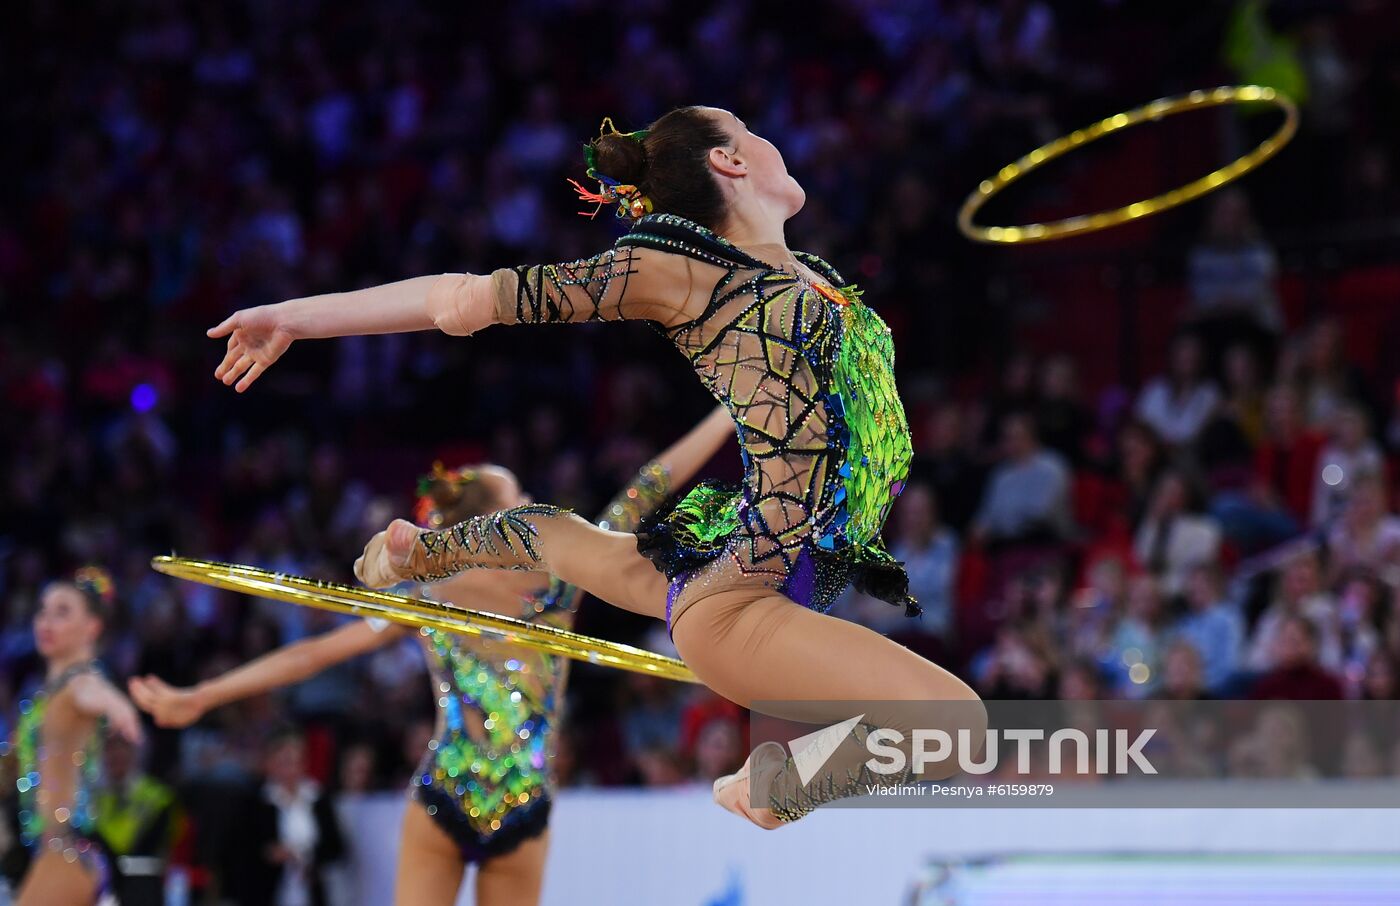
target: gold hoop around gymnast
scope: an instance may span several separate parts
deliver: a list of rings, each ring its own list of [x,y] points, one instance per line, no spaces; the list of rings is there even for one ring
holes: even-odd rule
[[[1207,194],[1249,173],[1279,152],[1296,134],[1299,116],[1295,102],[1272,88],[1259,86],[1239,86],[1194,91],[1185,95],[1159,99],[1137,108],[1107,118],[1048,143],[999,170],[992,178],[985,180],[966,198],[958,214],[958,228],[969,239],[992,244],[1021,244],[1051,240],[1098,231],[1165,211]],[[1131,126],[1189,110],[1238,103],[1270,102],[1286,113],[1282,127],[1253,150],[1233,162],[1187,184],[1151,198],[1114,209],[1047,222],[1008,226],[979,226],[972,221],[979,210],[1002,189],[1050,161],[1099,138]]]
[[[363,617],[375,617],[414,627],[436,629],[457,634],[494,640],[554,655],[684,682],[700,682],[682,661],[653,652],[495,613],[455,607],[429,599],[416,599],[385,592],[273,572],[255,567],[171,556],[157,556],[150,561],[153,569],[166,575],[255,596]]]

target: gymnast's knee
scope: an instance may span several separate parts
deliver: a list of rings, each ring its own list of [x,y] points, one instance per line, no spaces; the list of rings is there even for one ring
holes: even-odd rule
[[[939,730],[953,744],[945,759],[925,763],[918,773],[920,780],[943,780],[958,773],[960,763],[973,762],[980,758],[985,747],[988,718],[986,705],[972,688],[955,677],[930,665],[930,669],[906,687],[904,700],[890,703],[890,715],[872,715],[874,724],[897,730],[902,734],[906,746],[912,747],[911,737],[916,729]]]

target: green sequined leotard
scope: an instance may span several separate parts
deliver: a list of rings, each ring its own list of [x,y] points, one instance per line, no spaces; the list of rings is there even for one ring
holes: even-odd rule
[[[548,765],[568,661],[485,640],[465,640],[449,633],[426,629],[420,631],[437,697],[438,727],[412,784],[412,794],[460,847],[465,862],[475,862],[505,853],[545,829],[551,803]],[[666,498],[670,485],[665,468],[652,462],[608,505],[597,521],[604,529],[631,531]],[[522,618],[569,629],[582,592],[552,576],[546,588],[523,599]]]
[[[707,389],[728,408],[737,425],[745,472],[742,488],[703,485],[638,530],[639,548],[673,580],[667,614],[695,576],[720,577],[728,583],[757,581],[817,610],[825,610],[850,580],[866,592],[917,612],[903,569],[884,549],[879,535],[893,500],[903,489],[912,452],[908,427],[893,378],[893,345],[888,328],[831,266],[813,255],[795,254],[814,278],[784,270],[756,258],[697,224],[671,214],[645,216],[609,251],[578,262],[497,270],[498,322],[523,323],[633,319],[654,321],[687,357]],[[695,297],[708,300],[701,311],[685,307]]]
[[[76,751],[52,751],[45,733],[45,723],[51,703],[76,676],[99,671],[96,663],[88,662],[71,666],[28,699],[20,701],[13,756],[17,759],[16,786],[19,797],[19,823],[22,843],[34,850],[51,849],[61,853],[69,862],[79,861],[98,878],[98,893],[106,887],[110,874],[105,850],[96,842],[93,803],[101,785],[105,720],[99,719]],[[71,771],[71,786],[56,783],[56,771]],[[55,768],[54,758],[67,762]]]

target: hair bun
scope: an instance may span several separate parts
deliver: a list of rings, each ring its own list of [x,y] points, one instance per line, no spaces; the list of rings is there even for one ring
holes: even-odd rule
[[[414,520],[418,525],[429,528],[438,528],[461,521],[465,518],[490,511],[490,490],[479,481],[480,471],[474,466],[463,466],[454,470],[447,470],[439,460],[433,464],[433,472],[419,478],[417,499],[414,510]]]
[[[597,173],[604,175],[620,184],[641,186],[647,175],[647,156],[644,143],[626,134],[616,133],[606,133],[590,142],[594,155],[594,168]]]
[[[80,591],[92,595],[95,599],[103,604],[111,604],[115,596],[115,586],[110,574],[99,566],[85,566],[75,571],[73,578],[73,583]]]

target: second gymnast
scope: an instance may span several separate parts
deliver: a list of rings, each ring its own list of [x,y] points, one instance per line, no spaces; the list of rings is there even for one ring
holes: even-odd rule
[[[427,629],[420,631],[437,703],[437,728],[410,787],[413,805],[404,812],[394,901],[402,906],[455,903],[466,867],[475,864],[474,901],[479,906],[529,906],[539,901],[547,848],[552,785],[548,762],[564,693],[567,660]],[[361,620],[317,637],[294,643],[190,689],[178,689],[150,676],[130,681],[131,697],[163,727],[186,727],[215,707],[302,681],[335,664],[400,641],[411,629]],[[630,531],[665,499],[673,487],[686,484],[733,432],[727,413],[719,409],[640,471],[599,516],[599,524],[618,531]],[[571,627],[581,592],[558,579],[536,572],[518,575],[467,573],[432,590],[439,600],[566,628]],[[423,480],[416,516],[425,529],[447,525],[487,512],[529,503],[512,473],[498,466],[485,465],[450,472],[439,469]]]

